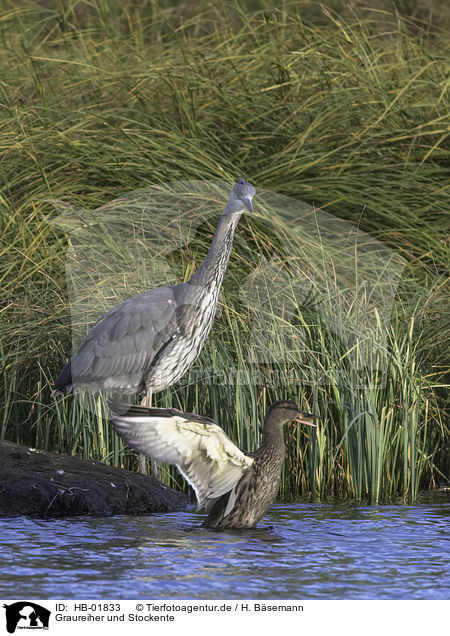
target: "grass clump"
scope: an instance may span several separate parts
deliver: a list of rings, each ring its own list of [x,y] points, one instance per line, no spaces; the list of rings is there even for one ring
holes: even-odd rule
[[[86,396],[50,402],[48,388],[71,351],[71,328],[77,341],[104,309],[151,286],[182,280],[201,261],[210,242],[227,183],[243,174],[257,186],[256,215],[241,220],[226,278],[219,314],[201,357],[183,382],[157,397],[159,403],[212,415],[242,447],[251,450],[258,441],[258,423],[271,400],[289,397],[322,415],[317,435],[300,430],[291,438],[282,492],[288,498],[307,492],[377,500],[400,493],[413,499],[419,488],[437,485],[448,477],[447,428],[444,418],[448,340],[448,311],[445,303],[448,250],[448,58],[445,47],[445,13],[438,3],[424,2],[412,15],[405,4],[378,2],[338,12],[332,3],[287,2],[282,9],[250,2],[189,5],[87,2],[24,2],[4,3],[0,21],[1,113],[1,293],[2,393],[1,436],[20,442],[132,466],[134,457],[112,433],[104,414],[103,398]],[[176,200],[163,183],[191,183]],[[351,252],[352,236],[367,244],[363,259]],[[196,193],[194,185],[199,180],[223,185]],[[72,205],[56,219],[54,200]],[[122,206],[107,204],[143,187]],[[138,216],[150,194],[152,216]],[[352,224],[334,225],[336,217]],[[270,190],[288,198],[274,199]],[[94,243],[96,251],[82,251]]]

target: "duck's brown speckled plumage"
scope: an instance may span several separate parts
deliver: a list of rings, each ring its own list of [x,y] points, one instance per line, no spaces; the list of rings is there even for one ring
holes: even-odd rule
[[[174,464],[193,487],[197,495],[198,509],[204,508],[210,513],[202,526],[209,528],[251,528],[257,523],[270,507],[278,493],[285,454],[283,424],[296,420],[311,424],[314,416],[301,412],[295,403],[288,401],[281,401],[271,405],[264,422],[261,446],[253,453],[242,453],[225,434],[221,428],[208,418],[171,409],[153,409],[115,404],[110,406],[117,415],[113,419],[116,430],[133,448],[158,460]]]
[[[299,415],[299,409],[294,403],[285,401],[274,404],[267,414],[264,424],[262,442],[258,450],[251,455],[254,459],[254,463],[244,474],[235,488],[235,506],[225,517],[225,513],[231,493],[222,496],[214,505],[203,526],[210,528],[251,528],[260,520],[270,507],[278,494],[281,477],[281,473],[285,458],[285,445],[283,433],[283,424],[293,420]]]

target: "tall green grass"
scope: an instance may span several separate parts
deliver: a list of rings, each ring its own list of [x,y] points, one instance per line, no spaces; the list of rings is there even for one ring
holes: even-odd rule
[[[143,234],[138,263],[128,267],[118,283],[101,252],[94,270],[102,275],[90,289],[85,280],[81,297],[67,281],[66,265],[78,254],[74,240],[80,218],[91,231],[103,230],[94,209],[139,188],[186,179],[231,181],[242,174],[261,189],[278,192],[352,222],[393,250],[402,266],[389,319],[377,323],[371,306],[371,331],[358,333],[357,311],[364,311],[364,303],[350,306],[344,284],[334,288],[332,270],[343,265],[338,241],[328,254],[329,242],[305,236],[295,210],[276,215],[263,197],[255,199],[256,215],[241,220],[225,282],[220,311],[206,345],[189,378],[156,397],[157,402],[213,416],[239,445],[251,451],[259,438],[259,423],[270,401],[288,396],[321,416],[318,430],[291,433],[282,489],[285,498],[307,493],[379,500],[400,493],[413,501],[419,488],[434,487],[448,478],[448,428],[443,416],[447,391],[448,309],[445,301],[448,260],[448,58],[445,47],[445,12],[438,3],[424,2],[412,16],[403,4],[378,3],[338,13],[332,3],[287,2],[280,8],[250,2],[177,6],[128,2],[23,3],[4,3],[0,18],[1,225],[1,437],[130,467],[136,458],[113,434],[105,416],[103,397],[78,396],[50,402],[49,387],[72,350],[71,333],[78,340],[102,310],[153,283],[180,281],[203,259],[217,220],[209,215],[192,242],[169,251],[148,232]],[[257,321],[240,293],[244,281],[263,280],[266,261],[283,281],[284,296],[272,304],[258,303]],[[236,373],[258,372],[258,381],[225,383],[223,374],[213,382],[201,376],[205,369],[232,370]],[[120,259],[124,249],[115,233],[100,232],[106,253]],[[321,290],[311,289],[299,305],[296,281],[312,274]],[[65,226],[54,222],[56,199],[86,211],[64,215]],[[262,361],[255,343],[268,341],[275,361]],[[386,283],[382,268],[370,274],[374,287]],[[279,310],[282,301],[291,308],[288,321]],[[352,280],[353,289],[364,291],[363,280]],[[178,481],[173,471],[165,471],[169,484]],[[161,216],[156,235],[166,237]],[[220,211],[221,199],[217,194],[210,202]],[[75,318],[70,313],[74,297],[78,299]],[[333,330],[324,315],[337,319]],[[344,272],[356,273],[345,260]]]

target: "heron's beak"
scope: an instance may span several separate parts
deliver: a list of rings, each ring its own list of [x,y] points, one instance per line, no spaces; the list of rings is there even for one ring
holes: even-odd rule
[[[301,412],[298,417],[293,421],[304,424],[315,427],[318,425],[314,422],[314,420],[319,418],[319,416],[317,415]]]
[[[250,212],[253,212],[253,207],[251,199],[248,197],[243,197],[242,200],[243,202]]]

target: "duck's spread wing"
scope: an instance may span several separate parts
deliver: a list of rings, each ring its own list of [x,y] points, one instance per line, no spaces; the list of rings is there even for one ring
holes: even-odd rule
[[[110,402],[110,407],[114,413],[113,422],[117,433],[133,448],[155,460],[175,465],[195,491],[198,502],[198,509],[204,507],[208,510],[217,499],[234,488],[243,475],[253,465],[254,459],[241,452],[214,421],[206,417],[182,412],[175,409],[163,409],[124,405]]]

